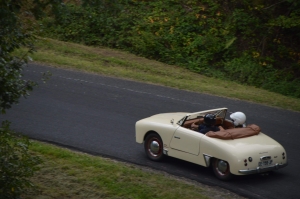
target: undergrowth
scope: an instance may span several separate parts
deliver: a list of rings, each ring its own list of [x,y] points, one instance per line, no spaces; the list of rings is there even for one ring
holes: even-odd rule
[[[117,0],[111,1],[105,0],[99,1],[84,0],[80,1],[70,1],[57,9],[51,17],[45,18],[42,22],[43,26],[39,35],[96,46],[103,46],[122,49],[139,55],[166,63],[183,67],[195,72],[208,76],[216,77],[262,88],[289,96],[300,97],[300,53],[297,43],[300,43],[300,3],[295,0],[288,0],[279,2],[274,0],[262,1],[245,0],[241,1],[207,0],[199,1],[195,0],[185,1],[177,0],[155,1]]]

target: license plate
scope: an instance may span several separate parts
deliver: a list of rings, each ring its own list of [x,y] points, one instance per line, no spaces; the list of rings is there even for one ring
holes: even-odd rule
[[[259,168],[260,167],[263,167],[268,166],[272,164],[273,160],[265,160],[267,161],[262,161],[258,163]]]

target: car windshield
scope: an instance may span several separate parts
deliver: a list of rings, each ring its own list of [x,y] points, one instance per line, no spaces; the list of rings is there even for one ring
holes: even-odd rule
[[[221,108],[219,109],[214,109],[205,111],[197,112],[189,114],[180,120],[179,120],[178,124],[181,125],[185,122],[184,121],[192,120],[200,118],[202,118],[207,114],[213,114],[217,117],[215,118],[222,118],[224,119],[226,115],[227,109],[228,108]]]

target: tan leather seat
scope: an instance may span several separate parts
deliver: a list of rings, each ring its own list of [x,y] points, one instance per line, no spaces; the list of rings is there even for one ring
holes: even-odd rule
[[[234,124],[230,121],[225,119],[223,122],[222,128],[223,127],[225,129],[231,129],[235,128]]]

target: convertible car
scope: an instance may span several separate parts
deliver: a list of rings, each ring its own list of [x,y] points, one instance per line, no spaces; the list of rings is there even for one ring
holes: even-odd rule
[[[227,107],[191,113],[166,113],[154,115],[136,122],[136,142],[144,145],[145,152],[150,159],[154,161],[160,161],[166,156],[170,156],[200,165],[206,167],[211,166],[217,178],[224,180],[229,180],[235,175],[245,175],[266,172],[279,169],[287,166],[287,155],[285,150],[278,142],[261,132],[259,126],[255,125],[250,125],[243,128],[235,128],[231,120],[226,118]],[[216,125],[225,128],[220,131],[214,132],[211,131],[205,134],[200,133],[191,129],[192,123],[201,124],[206,114],[214,114],[216,117]]]

